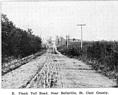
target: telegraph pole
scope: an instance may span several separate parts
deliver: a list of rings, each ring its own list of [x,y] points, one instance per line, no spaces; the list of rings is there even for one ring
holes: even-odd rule
[[[82,27],[87,25],[85,24],[78,24],[76,25],[81,27],[81,50],[83,46],[83,34]]]
[[[66,45],[68,49],[69,43],[69,35],[66,35]]]

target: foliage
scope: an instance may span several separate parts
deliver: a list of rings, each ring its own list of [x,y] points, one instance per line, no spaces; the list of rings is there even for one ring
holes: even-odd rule
[[[62,53],[64,54],[72,57],[75,56],[82,60],[83,61],[89,62],[93,67],[94,69],[99,70],[99,69],[106,73],[108,73],[108,71],[117,72],[118,74],[118,42],[114,41],[87,41],[89,42],[85,42],[83,43],[83,47],[81,50],[79,41],[78,43],[71,43],[68,47],[68,48],[65,46],[58,47],[58,50]],[[117,75],[114,77],[118,77]],[[90,62],[91,60],[91,64]]]
[[[41,38],[32,34],[32,30],[31,29],[25,30],[19,28],[14,25],[13,22],[8,19],[6,15],[2,14],[1,17],[2,34],[2,59],[3,63],[5,60],[4,60],[6,57],[13,56],[17,58],[20,57],[24,57],[36,52],[40,50],[41,48]]]

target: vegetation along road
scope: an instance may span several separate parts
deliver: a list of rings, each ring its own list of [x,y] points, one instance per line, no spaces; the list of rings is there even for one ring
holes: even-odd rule
[[[94,70],[93,70],[91,66],[84,63],[78,60],[73,58],[69,58],[56,51],[54,53],[52,49],[48,49],[47,52],[42,55],[37,57],[26,64],[25,64],[14,70],[3,75],[2,78],[2,88],[87,88],[100,87],[104,87],[104,88],[108,87],[112,87],[116,85],[116,83],[114,80],[110,79],[99,73],[98,73]]]

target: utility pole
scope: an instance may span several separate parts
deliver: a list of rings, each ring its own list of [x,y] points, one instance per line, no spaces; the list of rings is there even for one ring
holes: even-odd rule
[[[66,45],[68,49],[69,41],[69,35],[66,35]]]
[[[85,24],[78,24],[76,25],[81,27],[81,50],[83,46],[83,34],[82,27],[87,25]]]

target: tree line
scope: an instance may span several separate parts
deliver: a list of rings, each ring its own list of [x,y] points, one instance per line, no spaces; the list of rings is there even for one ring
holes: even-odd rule
[[[3,14],[1,16],[1,29],[2,33],[1,31],[2,37],[2,59],[3,63],[5,60],[3,60],[7,57],[12,56],[16,58],[21,58],[37,52],[41,50],[41,42],[42,44],[41,38],[33,34],[32,29],[24,30],[17,27],[13,24],[13,22],[8,19],[7,15]]]

